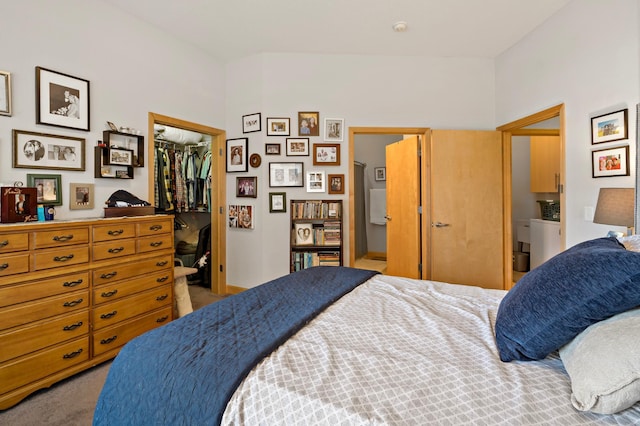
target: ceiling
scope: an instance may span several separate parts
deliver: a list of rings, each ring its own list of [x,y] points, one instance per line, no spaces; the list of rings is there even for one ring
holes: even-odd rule
[[[260,53],[293,53],[452,57],[473,57],[494,58],[520,40],[571,0],[133,0],[102,0],[204,50],[222,62]],[[398,21],[406,21],[408,29],[401,33],[394,32],[391,26]]]

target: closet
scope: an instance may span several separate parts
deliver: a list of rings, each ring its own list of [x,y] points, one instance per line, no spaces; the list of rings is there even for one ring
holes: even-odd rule
[[[196,284],[211,288],[211,223],[212,199],[212,158],[211,154],[212,138],[208,135],[167,125],[154,124],[154,201],[157,211],[174,215],[175,257],[177,264],[198,268],[198,273],[188,276],[189,284]]]

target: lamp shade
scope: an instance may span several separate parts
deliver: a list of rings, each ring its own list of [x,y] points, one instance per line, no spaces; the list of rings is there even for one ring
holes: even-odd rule
[[[593,221],[595,223],[630,227],[634,227],[635,205],[634,188],[601,188],[599,194]]]

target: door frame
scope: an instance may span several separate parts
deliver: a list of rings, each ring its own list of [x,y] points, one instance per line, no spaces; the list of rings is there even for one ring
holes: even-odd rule
[[[424,143],[429,128],[423,127],[349,127],[349,143],[348,148],[349,168],[349,196],[348,200],[349,214],[349,252],[348,266],[355,266],[355,207],[354,196],[355,192],[354,187],[355,176],[354,159],[354,140],[356,135],[417,135],[421,137],[421,143],[424,147]],[[421,173],[423,182],[421,182],[421,200],[428,199],[425,189],[425,173]],[[423,230],[426,229],[425,224],[427,221],[426,214],[421,214],[421,221]],[[425,254],[424,247],[425,242],[423,240],[423,266],[422,271],[423,277],[425,272],[424,258]],[[424,154],[420,160],[424,168],[425,160]]]
[[[545,134],[543,129],[526,129],[526,127],[552,118],[559,117],[560,125],[559,133],[560,141],[560,177],[559,181],[562,189],[560,193],[560,206],[566,206],[565,181],[566,170],[565,151],[565,108],[563,103],[539,112],[500,126],[495,129],[501,131],[503,139],[503,189],[504,197],[503,201],[504,211],[504,244],[505,266],[504,277],[505,289],[509,290],[513,285],[512,257],[513,249],[512,216],[512,136],[528,136]],[[561,251],[565,249],[566,243],[565,231],[566,209],[560,208]]]
[[[211,222],[211,275],[210,280],[212,293],[221,294],[227,294],[226,273],[226,223],[223,218],[226,202],[226,188],[225,159],[223,155],[225,151],[226,132],[223,130],[155,113],[148,112],[148,129],[149,141],[147,149],[147,158],[155,159],[154,150],[155,145],[154,132],[154,124],[160,124],[206,134],[211,136],[212,167],[213,167],[212,181],[216,183],[216,190],[212,191]],[[155,182],[154,167],[149,160],[148,173],[148,194],[153,195]]]

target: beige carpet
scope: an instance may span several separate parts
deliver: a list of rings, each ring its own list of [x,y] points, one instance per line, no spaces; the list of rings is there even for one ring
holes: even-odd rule
[[[0,425],[25,426],[45,425],[50,426],[91,426],[94,409],[112,361],[109,361],[57,383],[50,388],[39,391],[31,395],[14,407],[4,411],[0,411]],[[219,300],[222,298],[211,293],[210,289],[195,285],[191,285],[189,290],[194,310]]]

